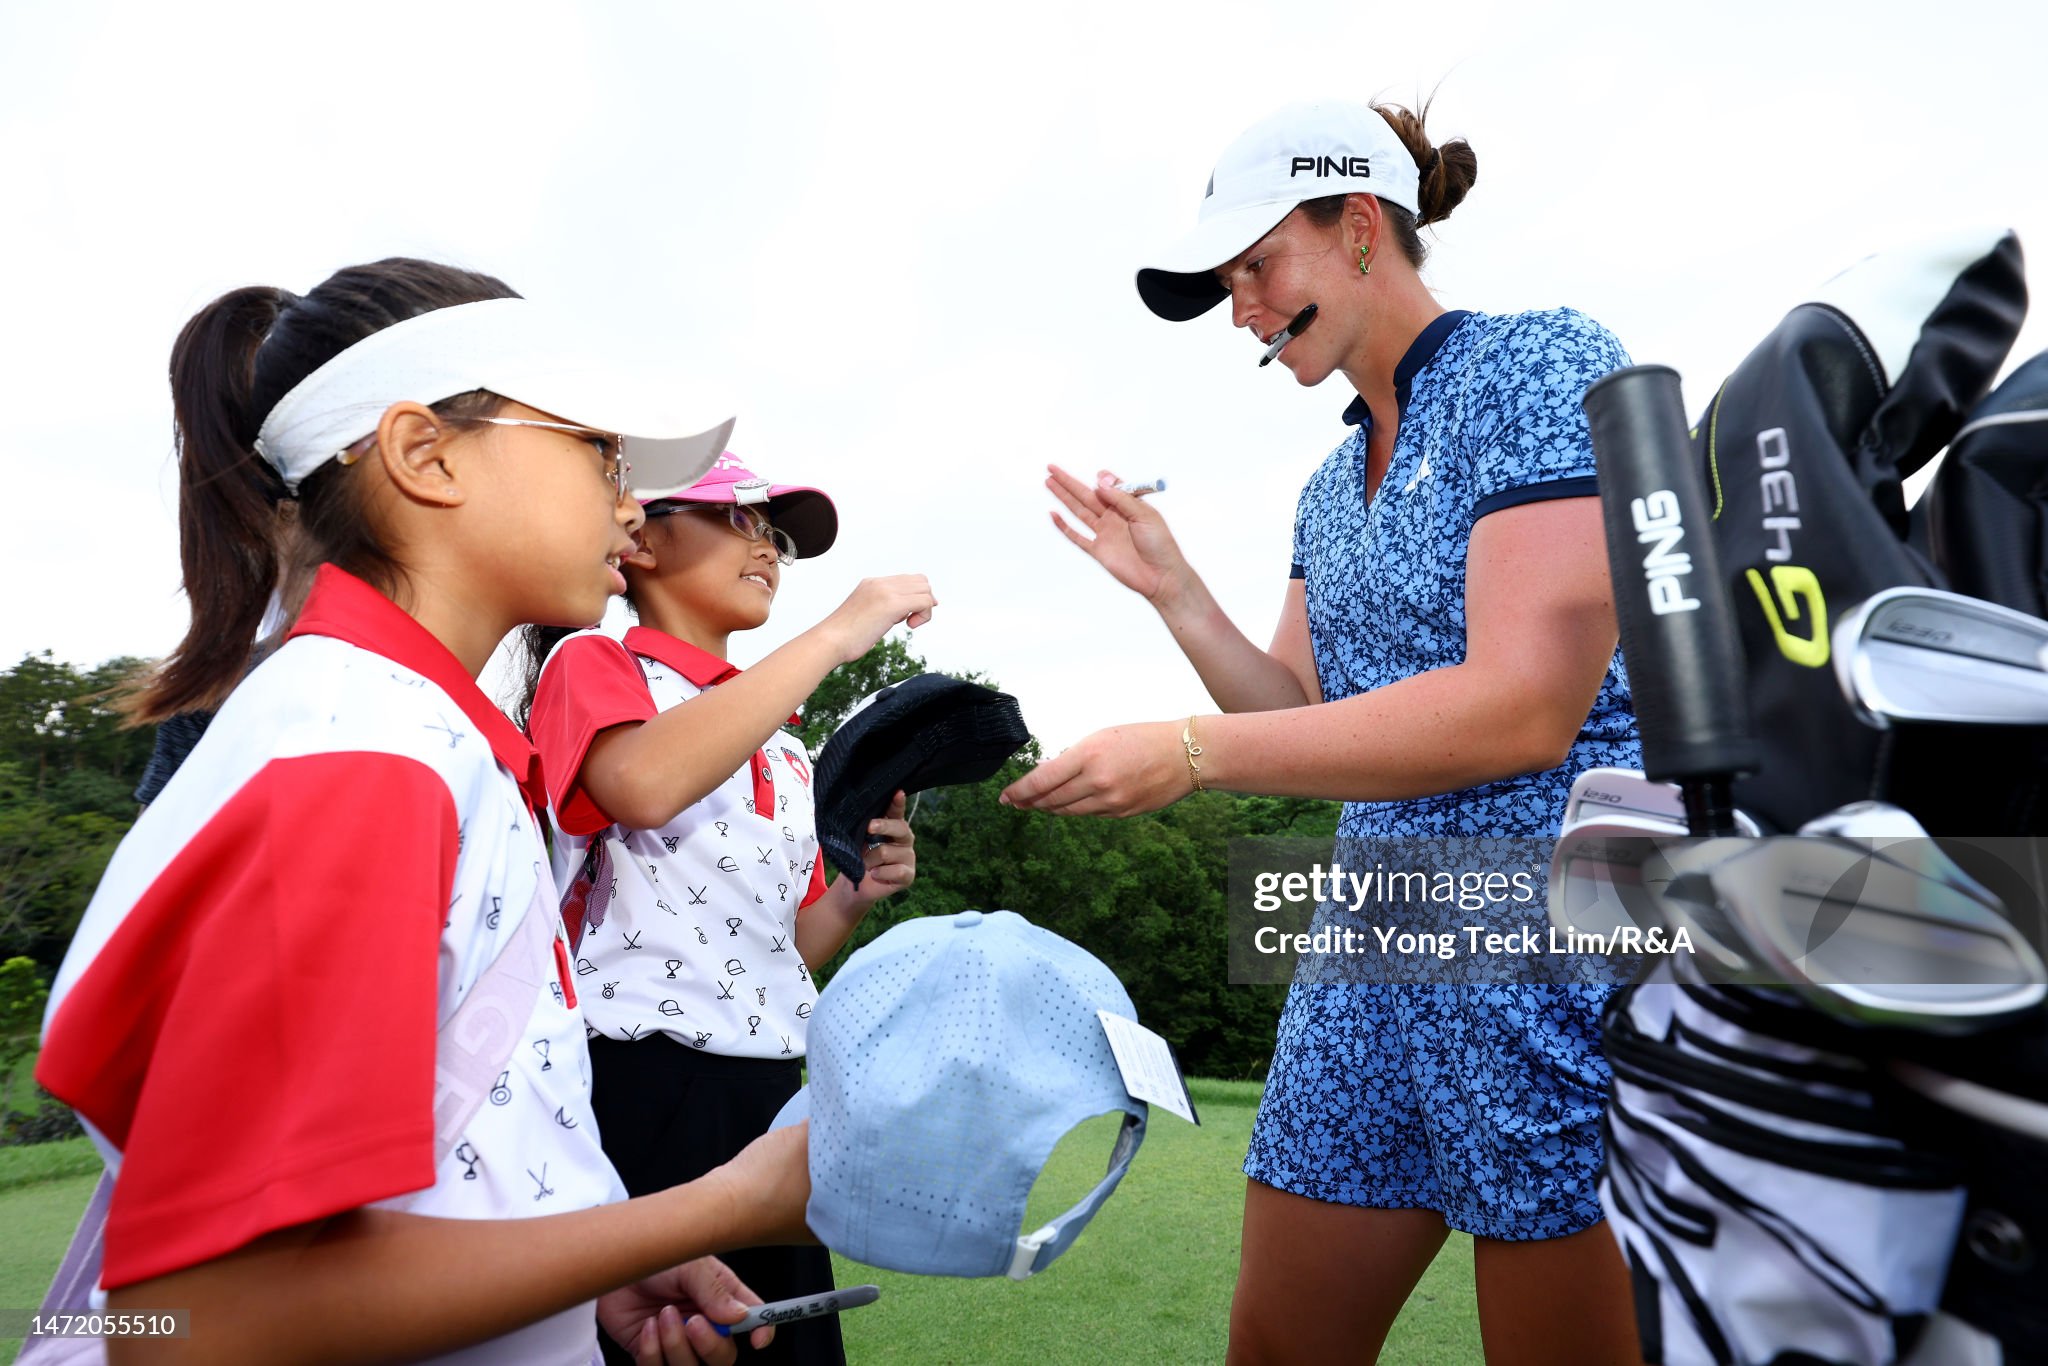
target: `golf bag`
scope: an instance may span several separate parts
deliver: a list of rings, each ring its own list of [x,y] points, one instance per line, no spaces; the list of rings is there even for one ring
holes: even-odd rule
[[[2048,353],[2028,359],[1971,412],[1913,514],[1915,538],[1925,544],[1951,589],[2035,616],[2048,616],[2048,439]],[[1941,833],[2048,835],[2048,799],[2037,776],[2048,772],[2048,730],[2001,727],[1899,727],[1881,780],[1894,792],[1919,795],[1931,829]],[[2014,910],[2048,926],[2039,904]]]
[[[2048,470],[2042,452],[2048,447],[2048,353],[2028,360],[1975,409],[1952,443],[1939,474],[1912,514],[1935,561],[1942,566],[1951,589],[2038,616],[2048,616]]]
[[[1795,307],[1723,383],[1694,432],[1695,451],[1713,507],[1713,540],[1740,634],[1754,731],[1764,749],[1761,766],[1735,783],[1734,800],[1768,830],[1793,831],[1810,818],[1855,800],[1885,795],[1938,833],[1954,825],[1925,809],[1932,793],[1887,782],[1885,736],[1859,722],[1842,698],[1831,664],[1829,626],[1842,609],[1892,585],[1949,587],[1944,572],[1913,544],[1901,483],[1950,441],[1989,388],[2020,327],[2026,298],[2018,241],[2011,233],[1975,232],[1861,263],[1824,286],[1816,300]],[[1972,534],[1955,525],[1945,540]]]
[[[2038,1014],[1967,1039],[1853,1027],[1776,993],[1706,983],[1679,957],[1610,1003],[1603,1041],[1615,1077],[1604,1125],[1603,1206],[1630,1268],[1645,1360],[1665,1366],[1820,1366],[2027,1366],[2048,1361],[2048,1102],[2048,1020]]]
[[[2048,1020],[2037,1013],[1958,1037],[1855,1025],[1814,1010],[1792,992],[1721,985],[1678,957],[1611,1003],[1604,1038],[1614,1077],[1601,1200],[1631,1269],[1646,1360],[1667,1364],[2011,1366],[2048,1359]],[[1885,587],[1952,587],[2037,616],[2048,609],[2048,357],[2035,359],[1986,397],[2025,312],[2017,239],[1994,232],[1967,234],[1852,268],[1790,314],[1722,385],[1691,437],[1713,515],[1712,541],[1742,647],[1742,681],[1761,762],[1733,783],[1734,802],[1766,828],[1789,832],[1849,803],[1878,797],[1905,809],[1933,836],[2042,834],[2048,728],[1864,724],[1845,699],[1832,660],[1831,621]],[[2038,947],[2044,927],[2038,876],[2028,894],[2004,896],[2017,928]],[[1928,495],[1909,515],[1900,482],[1953,441]]]
[[[1601,1196],[1633,1274],[1638,1325],[1646,1360],[1665,1363],[1890,1363],[1914,1348],[1936,1306],[1966,1203],[1962,1167],[1952,1156],[1910,1141],[1912,1097],[1844,1026],[1761,994],[1707,985],[1678,957],[1649,982],[1614,998],[1604,1022],[1604,1048],[1615,1077],[1602,1133],[1608,1155]]]

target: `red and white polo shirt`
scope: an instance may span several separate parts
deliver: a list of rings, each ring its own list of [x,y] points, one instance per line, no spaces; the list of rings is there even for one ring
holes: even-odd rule
[[[636,626],[620,642],[593,630],[566,638],[545,661],[529,720],[547,778],[556,829],[555,874],[565,893],[585,860],[593,837],[614,839],[602,911],[588,919],[576,954],[576,985],[591,1032],[626,1041],[665,1032],[687,1046],[728,1056],[789,1060],[801,1056],[817,992],[795,943],[796,915],[826,887],[815,828],[810,766],[801,740],[777,730],[745,766],[659,831],[619,829],[577,781],[584,757],[596,733],[618,723],[643,722],[740,672],[727,662],[658,630]]]
[[[435,1169],[433,1112],[437,1032],[527,914],[554,914],[557,904],[532,804],[542,798],[535,752],[434,636],[362,580],[324,566],[289,641],[237,687],[189,758],[117,849],[53,986],[37,1077],[80,1114],[117,1180],[106,1233],[103,1285],[116,1287],[207,1261],[281,1228],[369,1205],[455,1219],[527,1217],[588,1207],[625,1197],[594,1131],[587,1050],[564,938],[512,1057],[450,1156]],[[587,1362],[595,1339],[588,1305],[448,1360]]]

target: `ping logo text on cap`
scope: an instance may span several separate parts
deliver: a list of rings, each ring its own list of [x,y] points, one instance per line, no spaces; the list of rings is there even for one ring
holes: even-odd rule
[[[1289,178],[1303,172],[1320,177],[1334,176],[1360,178],[1370,178],[1370,158],[1365,156],[1353,156],[1343,157],[1327,155],[1321,157],[1299,156],[1291,158]]]

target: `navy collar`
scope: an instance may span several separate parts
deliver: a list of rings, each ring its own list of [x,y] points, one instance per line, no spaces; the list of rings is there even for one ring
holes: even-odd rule
[[[1470,310],[1451,310],[1439,315],[1424,328],[1397,365],[1394,375],[1397,416],[1404,410],[1409,400],[1414,379],[1431,362],[1446,340],[1470,314]],[[1360,394],[1347,406],[1342,419],[1347,425],[1369,426],[1371,421],[1370,409]]]

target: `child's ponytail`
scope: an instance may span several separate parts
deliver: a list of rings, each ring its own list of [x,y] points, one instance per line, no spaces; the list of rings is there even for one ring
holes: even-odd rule
[[[216,708],[244,671],[252,642],[278,578],[276,521],[285,490],[281,477],[252,448],[261,417],[249,411],[256,353],[280,314],[297,300],[291,293],[268,287],[247,287],[223,295],[190,320],[177,338],[170,365],[179,470],[180,557],[192,620],[182,643],[151,681],[135,707],[135,720],[154,723],[181,711]]]

